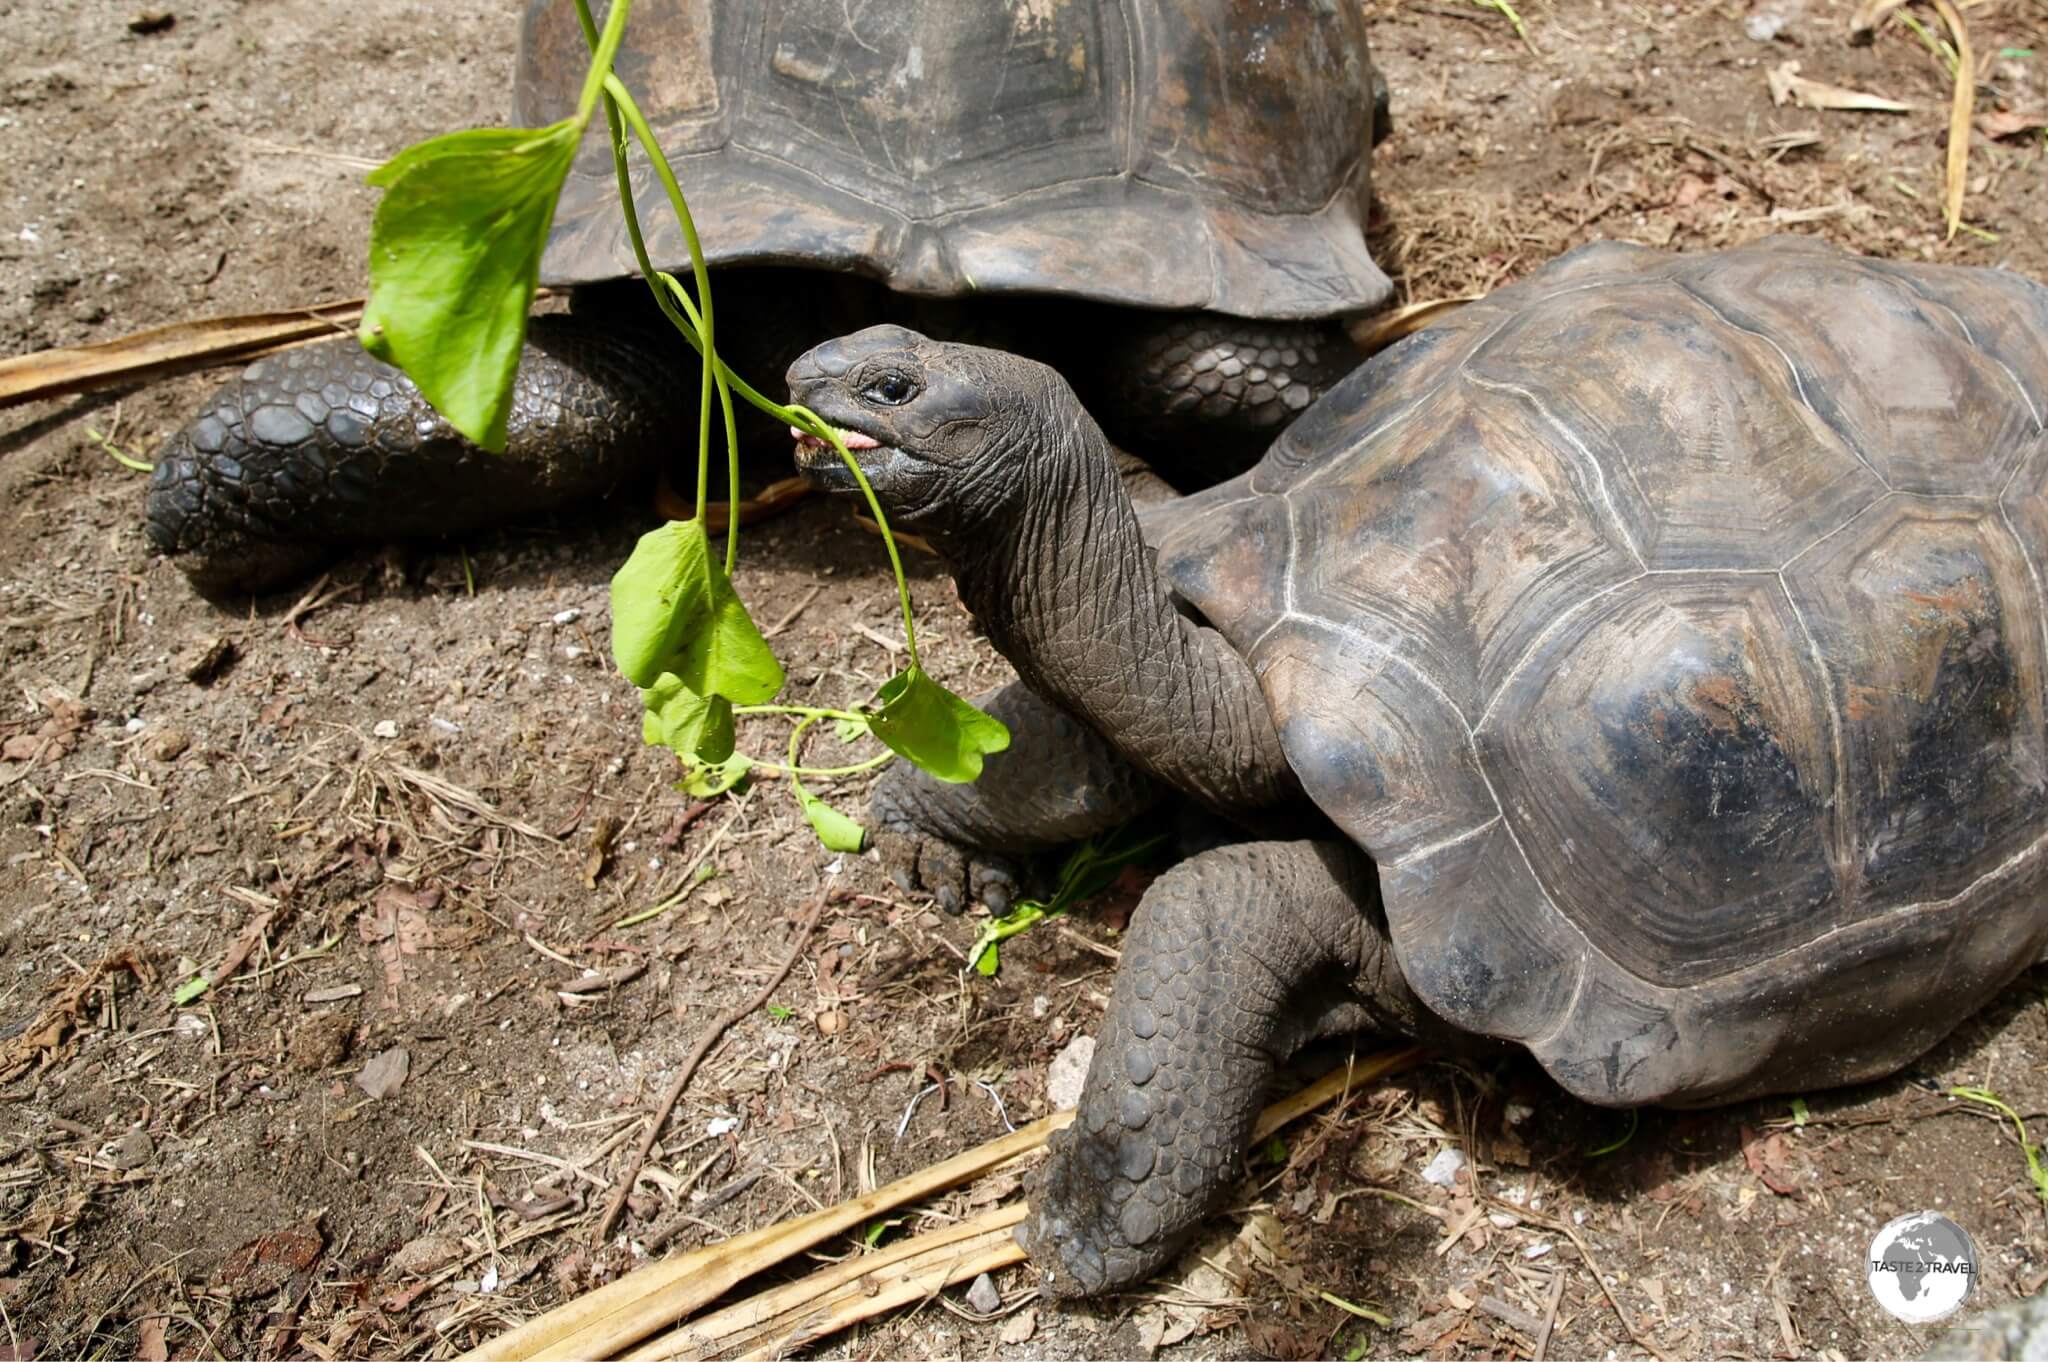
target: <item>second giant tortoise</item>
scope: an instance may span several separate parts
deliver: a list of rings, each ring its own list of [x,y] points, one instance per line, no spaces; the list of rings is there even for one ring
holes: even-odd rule
[[[642,0],[616,63],[675,165],[716,277],[720,341],[735,369],[759,383],[812,343],[871,321],[896,319],[1045,356],[1072,376],[1121,441],[1195,483],[1249,465],[1276,431],[1358,362],[1340,319],[1379,306],[1391,290],[1363,240],[1376,88],[1358,6],[1241,0],[911,0],[849,8],[840,0]],[[697,362],[649,306],[620,213],[603,118],[596,120],[564,190],[540,277],[577,291],[573,313],[534,319],[504,459],[487,459],[442,423],[403,376],[346,340],[263,360],[223,389],[159,452],[147,510],[150,539],[206,589],[261,589],[353,541],[451,533],[593,493],[686,448],[695,427]],[[573,111],[589,56],[570,0],[530,0],[514,97],[520,123],[541,126]],[[655,265],[687,275],[690,257],[658,182],[636,150],[635,197]],[[1173,453],[1191,446],[1209,459],[1176,470]]]
[[[1151,1272],[1227,1190],[1274,1063],[1312,1036],[1357,1028],[1470,1033],[1524,1046],[1567,1091],[1593,1104],[1706,1104],[1873,1078],[1913,1061],[2040,955],[2048,941],[2048,705],[2043,580],[2048,571],[2048,289],[2000,271],[1879,263],[1794,238],[1693,258],[1616,245],[1583,248],[1369,362],[1294,423],[1248,475],[1140,515],[1122,492],[1104,439],[1054,372],[1025,360],[880,327],[813,350],[789,374],[794,397],[874,445],[858,456],[894,521],[929,538],[954,572],[961,596],[1021,678],[990,701],[1015,737],[973,786],[947,786],[900,767],[877,786],[872,817],[891,865],[952,901],[1009,892],[1011,857],[1109,826],[1164,795],[1189,796],[1240,824],[1244,839],[1193,856],[1153,883],[1132,922],[1077,1117],[1033,1191],[1024,1238],[1056,1293],[1099,1291]],[[799,456],[827,486],[851,479],[812,447]]]

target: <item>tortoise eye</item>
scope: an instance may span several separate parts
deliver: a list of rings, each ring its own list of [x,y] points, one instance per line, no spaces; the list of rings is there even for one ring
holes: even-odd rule
[[[912,399],[917,393],[917,385],[908,377],[900,373],[890,372],[876,377],[863,388],[862,396],[871,402],[891,406],[901,405]]]

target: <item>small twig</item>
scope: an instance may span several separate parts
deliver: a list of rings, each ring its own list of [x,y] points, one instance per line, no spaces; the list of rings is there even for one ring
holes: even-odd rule
[[[1950,0],[1933,0],[1933,4],[1951,33],[1958,58],[1954,76],[1945,175],[1945,207],[1947,235],[1951,240],[1961,225],[1962,208],[1966,189],[1969,146],[1975,89],[1975,64],[1969,37],[1962,18]]]
[[[1545,1303],[1545,1310],[1540,1329],[1534,1340],[1534,1347],[1531,1362],[1544,1362],[1548,1346],[1553,1334],[1565,1284],[1565,1272],[1558,1270],[1553,1272],[1551,1284]]]
[[[1618,1299],[1578,1230],[1568,1221],[1535,1214],[1526,1208],[1489,1197],[1487,1201],[1527,1222],[1561,1233],[1571,1241],[1626,1332],[1637,1345],[1664,1362],[1674,1362],[1672,1355],[1659,1345],[1638,1326],[1633,1316]]]
[[[829,889],[821,887],[782,964],[752,998],[720,1015],[704,1032],[662,1098],[630,1159],[595,1233],[594,1242],[603,1243],[617,1223],[648,1154],[701,1061],[732,1025],[764,1006],[789,973],[817,927],[830,896]]]

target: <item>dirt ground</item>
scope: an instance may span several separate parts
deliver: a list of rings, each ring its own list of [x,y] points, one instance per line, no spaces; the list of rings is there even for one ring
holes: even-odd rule
[[[0,411],[0,671],[0,1053],[34,1061],[0,1083],[0,1356],[449,1356],[662,1252],[771,1223],[993,1137],[1045,1109],[1047,1065],[1104,1007],[1117,906],[1013,942],[995,980],[962,969],[977,924],[902,899],[870,861],[820,852],[777,782],[706,809],[670,789],[672,761],[640,746],[636,697],[608,668],[606,580],[653,514],[644,500],[472,540],[343,562],[316,588],[225,611],[199,600],[141,537],[142,479],[105,455],[89,429],[145,454],[191,412],[218,375]],[[1940,1208],[1976,1238],[1983,1305],[2039,1290],[2048,1278],[2048,1225],[2009,1122],[1939,1090],[1977,1084],[2048,1132],[2048,971],[2036,970],[1893,1082],[1697,1114],[1580,1108],[1525,1063],[1429,1063],[1292,1130],[1257,1156],[1203,1268],[1082,1308],[1036,1300],[1021,1269],[998,1274],[1004,1318],[977,1316],[958,1291],[819,1345],[827,1356],[1484,1356],[1853,1357],[1914,1354],[1930,1340],[1880,1311],[1858,1266],[1876,1226],[1905,1211]],[[1939,212],[1948,75],[1904,26],[1852,47],[1847,4],[1805,0],[1523,5],[1533,54],[1498,10],[1462,0],[1372,0],[1373,40],[1396,97],[1397,134],[1379,151],[1379,253],[1413,299],[1482,291],[1598,237],[1701,250],[1784,229],[1895,257],[2004,265],[2048,280],[2048,156],[2040,129],[1974,139],[1963,232],[1945,242]],[[170,321],[359,295],[371,195],[360,171],[424,134],[503,119],[517,30],[515,5],[77,0],[0,6],[0,354],[101,339]],[[839,704],[864,697],[899,664],[884,560],[840,507],[812,503],[747,535],[740,583],[803,694]],[[826,882],[842,889],[768,1009],[741,1020],[695,1078],[611,1241],[591,1234],[647,1111],[708,1021],[758,989]],[[2048,7],[2035,0],[1964,3],[1988,113],[2048,108]],[[928,662],[970,694],[1003,675],[927,561],[911,563]],[[1911,102],[1906,114],[1774,108],[1766,72],[1792,60],[1806,77]],[[195,998],[180,986],[235,956],[235,976]],[[1422,1178],[1448,1149],[1469,1161],[1449,1187]]]

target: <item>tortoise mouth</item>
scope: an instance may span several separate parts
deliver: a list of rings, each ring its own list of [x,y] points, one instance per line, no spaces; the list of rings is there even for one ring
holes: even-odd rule
[[[794,461],[800,473],[817,489],[830,492],[857,491],[858,483],[834,447],[827,441],[792,425],[789,429],[795,442]],[[901,457],[901,452],[862,432],[840,427],[838,431],[849,453],[861,461],[863,472],[873,481],[877,465]]]

